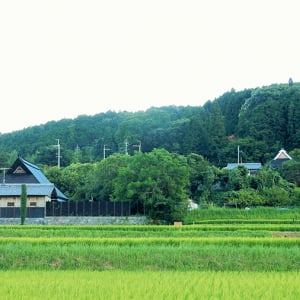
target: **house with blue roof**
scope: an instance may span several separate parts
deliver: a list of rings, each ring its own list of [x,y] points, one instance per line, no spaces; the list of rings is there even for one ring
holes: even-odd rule
[[[243,166],[247,168],[249,172],[249,175],[253,175],[262,167],[261,163],[228,163],[226,167],[226,169],[231,170],[237,168],[239,166]]]
[[[27,217],[44,217],[45,215],[46,202],[54,201],[63,202],[67,201],[68,199],[54,184],[50,182],[40,169],[35,165],[19,157],[13,164],[11,168],[4,170],[1,177],[0,190],[0,217],[20,217],[21,188],[24,183],[26,185],[27,199]]]

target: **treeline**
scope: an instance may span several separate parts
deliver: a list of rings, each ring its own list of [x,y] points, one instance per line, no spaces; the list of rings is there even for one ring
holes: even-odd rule
[[[170,152],[185,155],[192,153],[201,155],[210,162],[219,167],[224,167],[229,162],[235,162],[237,158],[237,146],[240,145],[242,162],[260,162],[264,164],[274,157],[280,148],[285,148],[288,152],[300,147],[300,84],[290,81],[289,84],[277,84],[260,88],[237,91],[231,90],[213,101],[206,102],[203,106],[195,107],[178,107],[172,106],[156,108],[151,108],[146,111],[134,112],[109,112],[97,114],[93,116],[82,115],[74,119],[65,119],[58,121],[52,121],[45,124],[6,134],[0,135],[0,165],[6,167],[19,155],[38,165],[56,166],[57,162],[57,139],[59,139],[61,150],[61,165],[64,167],[76,162],[85,163],[92,163],[100,160],[114,153],[127,153],[131,155],[139,149],[147,153],[156,148],[163,148]]]
[[[144,213],[155,219],[169,221],[181,219],[188,205],[188,199],[192,199],[200,205],[214,204],[220,206],[244,207],[261,205],[268,206],[278,206],[299,205],[299,195],[295,193],[294,186],[300,186],[300,83],[288,83],[235,92],[233,89],[213,101],[209,101],[201,107],[178,107],[174,106],[155,108],[133,113],[111,111],[90,116],[83,115],[76,118],[50,122],[7,134],[0,135],[0,167],[10,167],[18,155],[40,166],[48,178],[72,200],[77,201],[91,199],[95,201],[130,201],[133,213]],[[228,162],[237,162],[237,150],[238,146],[240,162],[260,162],[264,166],[255,176],[248,176],[248,170],[241,166],[231,171],[224,169]],[[293,160],[283,164],[282,168],[275,170],[267,166],[281,148],[285,148],[292,156]],[[57,166],[59,158],[61,169]]]
[[[189,204],[188,199],[192,199],[202,206],[213,204],[219,206],[235,207],[258,206],[291,206],[300,204],[300,195],[295,192],[294,185],[282,178],[277,171],[266,167],[261,169],[254,175],[249,176],[249,171],[242,165],[235,169],[229,170],[212,165],[200,155],[196,154],[183,155],[171,153],[164,149],[155,149],[148,153],[136,152],[133,156],[122,154],[114,154],[96,163],[83,163],[72,164],[65,168],[51,167],[45,168],[45,175],[71,198],[69,200],[78,200],[89,199],[95,201],[130,201],[131,213],[146,214],[154,220],[163,220],[169,223],[175,220],[182,220],[187,210]]]

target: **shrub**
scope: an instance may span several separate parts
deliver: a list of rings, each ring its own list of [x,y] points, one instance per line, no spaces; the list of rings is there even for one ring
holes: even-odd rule
[[[25,184],[22,184],[21,189],[21,198],[20,209],[21,225],[24,225],[26,216],[27,196],[27,189]]]

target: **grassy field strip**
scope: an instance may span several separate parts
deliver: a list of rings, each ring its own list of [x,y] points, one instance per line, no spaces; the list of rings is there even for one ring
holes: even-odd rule
[[[293,300],[300,299],[300,277],[298,272],[201,272],[137,271],[133,272],[123,271],[109,271],[99,272],[77,271],[0,271],[1,280],[0,284],[1,294],[8,300],[28,299],[32,300],[41,299],[45,300],[62,299],[106,299],[152,299],[171,299],[225,299],[235,300],[270,299],[286,299]]]
[[[298,225],[274,224],[268,225],[260,224],[258,225],[207,225],[175,226],[149,226],[141,225],[122,226],[118,225],[102,226],[0,226],[0,270],[88,270],[95,271],[114,270],[139,271],[143,270],[160,271],[276,271],[300,271],[300,239]]]
[[[0,238],[0,269],[5,270],[19,269],[24,270],[47,270],[51,269],[66,270],[70,269],[77,270],[161,270],[188,271],[198,270],[219,271],[300,271],[300,238],[294,238],[70,238]]]
[[[285,220],[279,219],[228,219],[224,218],[226,219],[213,219],[199,220],[188,223],[187,224],[191,225],[191,224],[195,225],[216,224],[229,224],[227,225],[234,224],[244,224],[248,225],[253,224],[253,225],[258,224],[275,224],[273,225],[280,224],[295,224],[299,225],[300,223],[300,219],[298,218],[294,218]]]
[[[42,237],[82,237],[101,238],[126,237],[130,238],[143,237],[191,237],[238,237],[272,237],[274,232],[292,232],[300,238],[300,225],[296,224],[276,224],[255,224],[251,225],[247,224],[231,225],[225,224],[227,225],[190,225],[177,227],[173,226],[127,226],[113,225],[115,226],[63,226],[65,227],[55,226],[0,226],[0,237],[33,237],[37,238]]]
[[[289,228],[293,229],[300,230],[300,223],[292,223],[294,224],[285,223],[281,222],[277,224],[267,223],[266,224],[262,223],[254,223],[250,224],[246,223],[236,224],[220,224],[216,223],[212,224],[193,224],[181,226],[163,225],[69,225],[65,226],[57,225],[41,225],[43,226],[35,225],[0,225],[0,231],[8,230],[17,231],[27,231],[33,229],[39,231],[78,231],[117,231],[115,232],[124,231],[145,232],[149,231],[153,232],[170,231],[186,231],[209,230],[237,230],[242,228],[247,229],[253,229],[257,230],[262,229],[262,230],[276,228]]]
[[[94,244],[117,245],[125,245],[127,246],[140,244],[149,245],[173,245],[173,246],[185,244],[185,245],[192,244],[200,245],[209,244],[232,245],[244,245],[250,246],[254,245],[275,246],[300,246],[300,238],[278,238],[272,237],[268,238],[264,237],[263,238],[241,237],[203,237],[199,238],[195,237],[190,238],[178,237],[173,237],[169,238],[163,237],[139,238],[94,238],[86,237],[88,238],[80,237],[41,237],[37,238],[27,237],[0,237],[0,244],[7,243],[51,244],[87,244],[85,245]]]
[[[213,222],[214,224],[219,223],[241,223],[245,222],[258,223],[298,223],[299,225],[300,219],[300,208],[291,208],[287,209],[268,207],[259,207],[253,208],[249,210],[239,209],[228,209],[220,208],[214,207],[216,208],[206,209],[193,210],[186,216],[184,224],[202,223],[206,223]]]

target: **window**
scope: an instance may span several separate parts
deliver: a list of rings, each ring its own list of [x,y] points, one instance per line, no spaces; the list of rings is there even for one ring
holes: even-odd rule
[[[30,202],[30,207],[36,207],[37,206],[37,202]]]
[[[26,174],[25,170],[20,166],[18,166],[13,173],[16,174]]]
[[[10,207],[14,207],[15,205],[15,203],[13,202],[7,202],[7,206]]]

